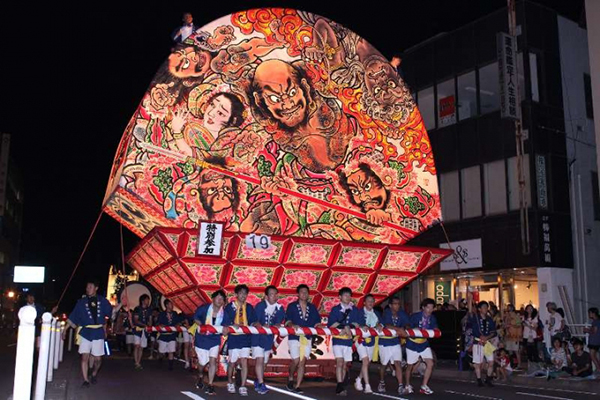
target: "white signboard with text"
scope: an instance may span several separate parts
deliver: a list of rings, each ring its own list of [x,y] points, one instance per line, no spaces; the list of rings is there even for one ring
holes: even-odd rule
[[[200,232],[198,244],[198,256],[212,256],[221,257],[222,245],[223,224],[211,222],[200,222]]]
[[[448,249],[452,248],[454,252],[453,256],[448,258],[441,262],[440,267],[440,271],[446,271],[457,270],[457,264],[462,269],[469,269],[480,268],[483,266],[482,253],[481,239],[473,239],[464,241],[450,242],[450,247],[447,242],[440,244],[440,248]]]

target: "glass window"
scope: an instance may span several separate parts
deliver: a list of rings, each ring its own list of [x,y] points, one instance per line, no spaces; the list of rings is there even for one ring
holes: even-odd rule
[[[450,79],[437,85],[438,113],[438,127],[444,127],[456,123],[456,99],[454,79]]]
[[[484,164],[484,182],[485,188],[484,192],[485,202],[485,211],[486,215],[502,214],[507,212],[506,193],[507,193],[506,184],[506,173],[504,160],[495,161],[495,162]]]
[[[532,99],[532,101],[537,102],[541,101],[540,100],[538,75],[537,54],[533,53],[529,53],[530,72]]]
[[[481,115],[499,110],[500,106],[499,89],[498,63],[496,62],[479,69],[480,93],[480,99]]]
[[[467,218],[478,217],[482,215],[481,186],[480,165],[461,170],[461,183],[462,205],[462,217]]]
[[[434,105],[434,92],[433,87],[429,87],[418,92],[418,104],[419,110],[424,121],[425,126],[427,130],[435,129],[435,121],[436,123]]]
[[[509,206],[510,211],[520,209],[519,194],[519,186],[517,166],[517,157],[512,157],[507,160],[507,180],[508,184]],[[523,168],[525,180],[525,191],[528,207],[531,207],[531,187],[529,161],[529,155],[523,155]]]
[[[475,70],[458,77],[458,108],[459,120],[463,120],[477,115],[477,98],[476,79]]]
[[[584,92],[586,108],[586,114],[587,118],[592,119],[593,119],[593,99],[592,95],[591,76],[588,74],[584,74]]]
[[[459,178],[458,171],[453,171],[451,172],[440,174],[440,199],[442,207],[442,216],[444,221],[456,221],[460,219]]]

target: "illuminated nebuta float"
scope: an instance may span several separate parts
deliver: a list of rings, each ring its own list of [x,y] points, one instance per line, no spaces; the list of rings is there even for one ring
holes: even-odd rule
[[[442,218],[434,159],[423,121],[409,90],[383,56],[362,38],[335,22],[313,14],[290,9],[263,8],[231,14],[207,24],[175,48],[159,70],[125,130],[116,155],[104,201],[104,211],[143,239],[128,256],[127,262],[183,312],[192,313],[198,305],[208,301],[212,292],[222,287],[230,293],[236,284],[245,283],[251,288],[250,303],[256,303],[267,284],[278,286],[282,304],[295,300],[295,287],[303,283],[310,286],[314,302],[323,314],[336,304],[338,289],[350,286],[359,305],[364,294],[372,293],[379,302],[449,255],[448,250],[403,246]],[[216,243],[212,255],[200,253],[199,226],[203,221],[219,222],[223,229],[222,242]],[[268,248],[247,246],[247,236],[251,233],[270,237]]]

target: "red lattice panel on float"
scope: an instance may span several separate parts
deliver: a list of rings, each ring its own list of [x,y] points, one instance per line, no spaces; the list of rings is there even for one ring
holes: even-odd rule
[[[244,235],[224,231],[222,254],[214,257],[199,256],[197,252],[198,231],[194,229],[166,228],[155,228],[146,237],[128,256],[127,262],[161,293],[172,300],[184,312],[191,313],[200,305],[208,301],[215,290],[225,289],[232,298],[234,286],[244,283],[250,287],[249,302],[255,304],[262,299],[264,288],[269,285],[274,285],[280,289],[280,302],[285,305],[296,300],[295,290],[298,285],[305,284],[311,288],[312,300],[322,313],[327,313],[338,301],[337,291],[346,286],[351,288],[359,304],[367,293],[373,294],[378,302],[399,290],[424,271],[450,255],[452,251],[444,249],[411,247],[406,246],[275,236],[271,237],[272,246],[266,250],[255,250],[246,247]]]

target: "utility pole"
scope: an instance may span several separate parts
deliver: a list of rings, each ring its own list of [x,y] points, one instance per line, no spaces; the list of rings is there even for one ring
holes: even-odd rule
[[[524,156],[524,137],[522,127],[521,118],[514,120],[516,145],[517,171],[517,177],[519,184],[519,195],[520,217],[521,233],[522,253],[526,255],[530,254],[530,241],[529,224],[527,195],[527,183],[525,179],[524,168],[525,157]],[[508,19],[509,35],[512,36],[515,42],[515,60],[518,54],[517,43],[516,2],[516,0],[507,0],[508,12]],[[518,83],[516,87],[517,107],[521,108],[519,89]],[[518,62],[515,62],[515,74],[518,78]]]

